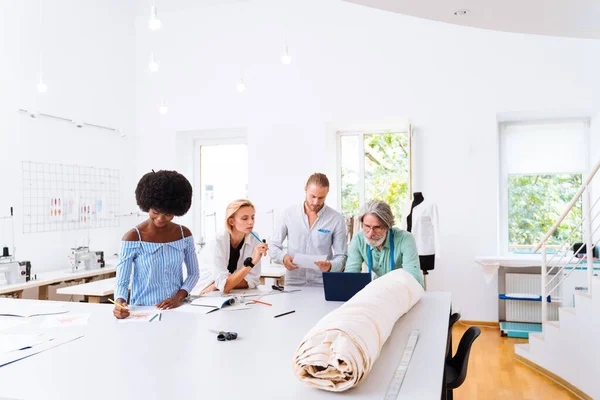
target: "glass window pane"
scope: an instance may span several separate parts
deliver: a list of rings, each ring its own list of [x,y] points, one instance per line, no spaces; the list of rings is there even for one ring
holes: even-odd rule
[[[237,199],[246,198],[248,193],[247,189],[248,173],[247,169],[248,161],[247,144],[234,144],[232,145],[215,145],[201,146],[200,151],[201,197],[201,217],[202,233],[205,241],[215,238],[215,232],[222,232],[225,228],[224,221],[226,208],[229,203]],[[237,168],[223,168],[223,160],[236,160]]]
[[[402,133],[387,133],[383,134],[369,134],[364,136],[365,166],[365,202],[373,199],[386,201],[391,206],[398,226],[402,216],[402,207],[409,199],[410,173],[410,151],[408,134]]]
[[[519,253],[530,253],[552,226],[559,217],[578,190],[582,183],[582,174],[530,175],[520,175],[514,174],[508,176],[508,199],[509,251]],[[582,217],[581,199],[549,239],[547,251],[552,252],[565,242],[569,242],[569,247],[561,250],[570,250],[570,244],[582,241],[581,221]]]
[[[340,135],[341,159],[341,194],[342,214],[346,216],[353,216],[357,214],[360,206],[359,185],[359,139],[358,135]]]

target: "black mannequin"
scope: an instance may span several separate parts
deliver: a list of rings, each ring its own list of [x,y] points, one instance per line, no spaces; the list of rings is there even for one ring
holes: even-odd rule
[[[419,205],[420,204],[424,201],[424,197],[422,193],[423,192],[414,192],[413,197],[413,201],[411,207],[411,211],[407,217],[407,231],[411,233],[412,227],[412,212],[415,206]]]

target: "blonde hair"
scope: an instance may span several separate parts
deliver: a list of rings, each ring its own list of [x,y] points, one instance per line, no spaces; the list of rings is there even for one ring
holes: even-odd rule
[[[313,173],[308,179],[306,183],[306,187],[307,187],[311,184],[313,184],[318,187],[329,188],[330,184],[328,179],[326,175],[322,173]]]
[[[232,202],[228,205],[226,209],[225,224],[228,232],[231,233],[233,232],[233,226],[229,223],[229,219],[234,217],[236,213],[240,208],[245,207],[251,207],[255,209],[254,205],[250,200],[244,199],[240,199]]]

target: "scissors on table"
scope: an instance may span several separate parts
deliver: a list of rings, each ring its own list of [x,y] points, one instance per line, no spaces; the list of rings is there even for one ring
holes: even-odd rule
[[[238,336],[237,332],[221,331],[211,330],[209,331],[217,334],[217,340],[220,341],[225,341],[236,340]]]
[[[284,290],[284,286],[279,285],[275,284],[277,285],[272,285],[272,289],[278,291],[285,293],[291,293],[300,291],[300,289],[290,290]]]

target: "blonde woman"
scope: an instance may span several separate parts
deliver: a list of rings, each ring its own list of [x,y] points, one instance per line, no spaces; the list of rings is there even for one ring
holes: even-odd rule
[[[203,267],[213,269],[209,280],[201,293],[202,294],[217,290],[228,293],[233,289],[255,288],[259,283],[261,272],[261,258],[267,254],[268,248],[267,244],[260,242],[252,231],[255,219],[255,207],[249,200],[241,199],[230,203],[226,210],[225,224],[227,231],[216,238],[207,252],[208,259],[203,258],[206,262]]]

